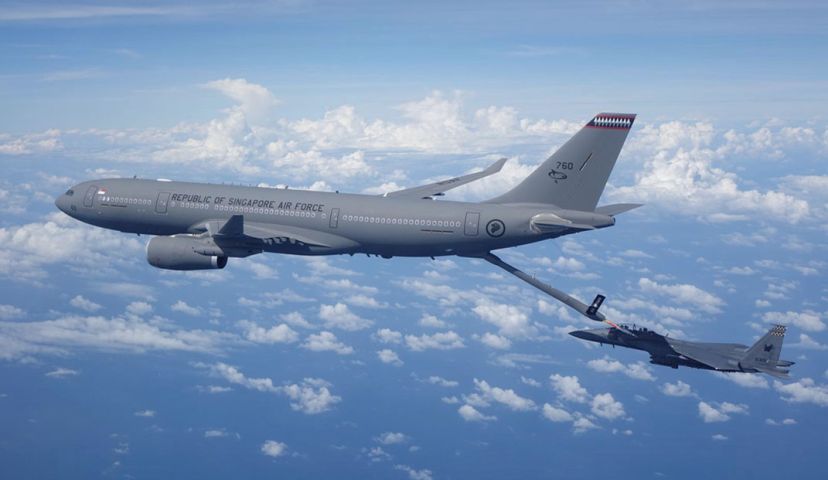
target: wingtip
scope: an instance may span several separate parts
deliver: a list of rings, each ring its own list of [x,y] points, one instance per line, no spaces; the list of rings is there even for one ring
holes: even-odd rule
[[[486,169],[487,172],[495,173],[500,171],[508,160],[508,158],[504,157],[498,160],[491,165],[491,166]]]

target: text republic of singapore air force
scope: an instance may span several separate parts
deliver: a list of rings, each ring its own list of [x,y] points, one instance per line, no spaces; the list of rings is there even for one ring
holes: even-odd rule
[[[676,368],[680,365],[722,371],[759,372],[785,377],[792,362],[779,359],[785,328],[776,325],[751,348],[743,345],[685,342],[610,322],[599,310],[604,297],[600,295],[589,306],[502,261],[490,251],[613,226],[617,215],[642,205],[631,203],[598,206],[598,202],[635,119],[635,114],[601,113],[592,118],[586,125],[518,185],[500,196],[478,203],[432,200],[449,190],[499,172],[507,159],[501,159],[482,171],[426,185],[387,193],[381,196],[137,179],[103,179],[78,183],[55,201],[57,207],[73,218],[92,225],[124,232],[153,235],[147,246],[147,260],[154,267],[177,270],[221,269],[231,257],[244,257],[265,252],[304,255],[368,254],[389,258],[396,256],[431,257],[452,255],[481,258],[527,282],[590,319],[607,323],[611,328],[571,332],[580,339],[648,351],[652,363]]]

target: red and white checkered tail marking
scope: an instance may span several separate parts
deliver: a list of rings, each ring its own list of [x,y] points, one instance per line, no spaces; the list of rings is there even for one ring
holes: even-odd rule
[[[587,125],[587,127],[600,128],[629,130],[632,126],[636,117],[636,114],[608,113],[600,113],[593,118]]]

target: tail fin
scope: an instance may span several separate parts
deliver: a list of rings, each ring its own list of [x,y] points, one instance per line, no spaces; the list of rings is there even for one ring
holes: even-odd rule
[[[622,147],[632,126],[636,116],[632,114],[601,113],[596,116],[531,174],[513,189],[498,197],[489,200],[490,203],[529,203],[552,204],[562,208],[593,212],[596,206]]]
[[[755,367],[774,368],[778,365],[782,365],[789,366],[793,362],[780,362],[779,359],[786,331],[786,327],[782,325],[775,325],[746,352],[742,363],[748,366]]]

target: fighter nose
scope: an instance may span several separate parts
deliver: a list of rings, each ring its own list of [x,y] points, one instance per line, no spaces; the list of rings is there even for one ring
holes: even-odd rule
[[[585,339],[589,339],[590,335],[587,332],[583,331],[573,331],[568,334],[577,338]]]
[[[570,335],[581,339],[596,342],[601,342],[606,340],[606,338],[598,332],[589,330],[579,330],[569,332]]]

